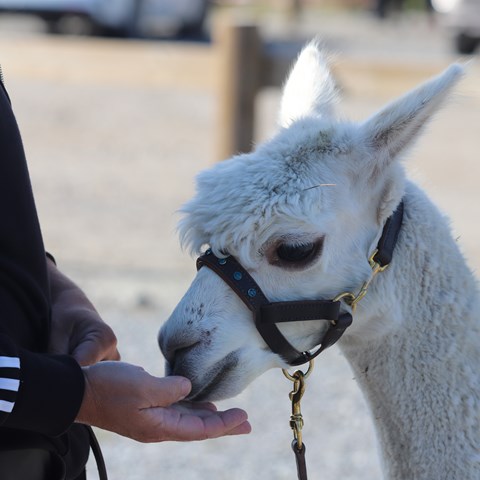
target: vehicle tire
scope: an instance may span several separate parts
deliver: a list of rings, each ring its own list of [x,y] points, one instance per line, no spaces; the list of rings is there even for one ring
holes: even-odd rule
[[[194,23],[185,24],[181,26],[178,32],[178,36],[183,37],[200,39],[205,37],[205,24],[209,9],[209,3],[205,1],[200,15]]]
[[[190,24],[188,25],[183,25],[179,28],[177,32],[176,37],[180,38],[195,39],[204,37],[205,33],[203,28],[203,24]]]
[[[461,54],[467,54],[469,55],[474,53],[478,44],[478,39],[472,37],[464,33],[459,33],[455,39],[455,43],[456,51]]]
[[[92,20],[87,17],[80,15],[66,14],[55,20],[48,22],[48,28],[49,32],[54,34],[77,35],[92,35],[97,33],[96,27]]]

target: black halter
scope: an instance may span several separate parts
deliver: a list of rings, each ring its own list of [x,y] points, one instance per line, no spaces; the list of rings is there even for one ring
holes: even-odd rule
[[[197,271],[203,266],[207,266],[224,280],[233,290],[253,313],[255,326],[266,343],[273,352],[280,355],[290,365],[295,366],[308,362],[337,341],[352,322],[352,314],[340,311],[341,300],[314,300],[300,301],[270,302],[255,281],[233,256],[218,259],[209,248],[204,254],[197,259]],[[294,348],[281,333],[276,324],[282,322],[306,321],[304,320],[321,320],[329,322],[329,327],[316,350],[301,352]],[[386,222],[373,259],[374,263],[383,269],[390,263],[403,219],[404,202],[401,202],[394,213]]]

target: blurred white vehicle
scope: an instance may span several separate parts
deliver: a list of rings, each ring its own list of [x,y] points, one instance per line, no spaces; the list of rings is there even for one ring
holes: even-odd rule
[[[36,15],[46,21],[51,32],[81,34],[112,32],[124,35],[145,37],[170,36],[185,33],[201,33],[208,8],[208,0],[0,0],[0,12]]]
[[[480,43],[480,0],[433,0],[432,2],[434,9],[443,14],[446,26],[453,34],[456,49],[459,53],[466,54],[470,54],[474,52]]]

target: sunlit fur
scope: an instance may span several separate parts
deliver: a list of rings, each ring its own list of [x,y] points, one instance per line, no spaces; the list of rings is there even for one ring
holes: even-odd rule
[[[391,267],[377,277],[355,313],[353,323],[339,343],[371,407],[382,450],[386,478],[401,480],[478,480],[480,476],[480,396],[479,305],[476,283],[450,234],[448,223],[419,188],[407,180],[400,161],[462,75],[462,66],[455,65],[359,124],[335,118],[336,87],[318,46],[312,42],[301,54],[285,87],[278,134],[251,153],[222,162],[198,175],[196,196],[184,206],[179,229],[182,244],[196,254],[209,244],[217,255],[234,254],[255,279],[271,300],[330,299],[342,291],[356,292],[371,273],[368,260],[386,221],[403,197],[405,204],[405,217]],[[167,359],[167,372],[185,375],[193,380],[192,398],[214,400],[238,394],[253,379],[269,368],[285,366],[282,359],[270,352],[255,329],[250,312],[220,278],[204,266],[160,332],[159,343]],[[268,263],[268,247],[282,238],[311,240],[325,236],[322,255],[304,269],[290,270]],[[312,321],[280,325],[281,331],[297,349],[304,350],[316,345],[323,332],[325,323]]]

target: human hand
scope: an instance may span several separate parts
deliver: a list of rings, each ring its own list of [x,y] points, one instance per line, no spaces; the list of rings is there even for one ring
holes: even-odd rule
[[[195,404],[186,402],[178,403],[187,396],[191,388],[191,382],[183,377],[174,376],[159,378],[150,375],[143,368],[122,362],[102,362],[83,369],[86,382],[84,399],[76,421],[108,430],[141,442],[182,441],[202,440],[228,435],[246,434],[252,431],[245,411],[238,409],[232,409],[219,413],[212,403]]]
[[[49,343],[49,353],[72,355],[80,365],[85,366],[104,360],[119,360],[120,356],[116,348],[117,340],[113,331],[101,318],[96,310],[81,289],[58,270],[52,261],[48,259],[48,267],[50,278],[52,302],[52,322]]]

